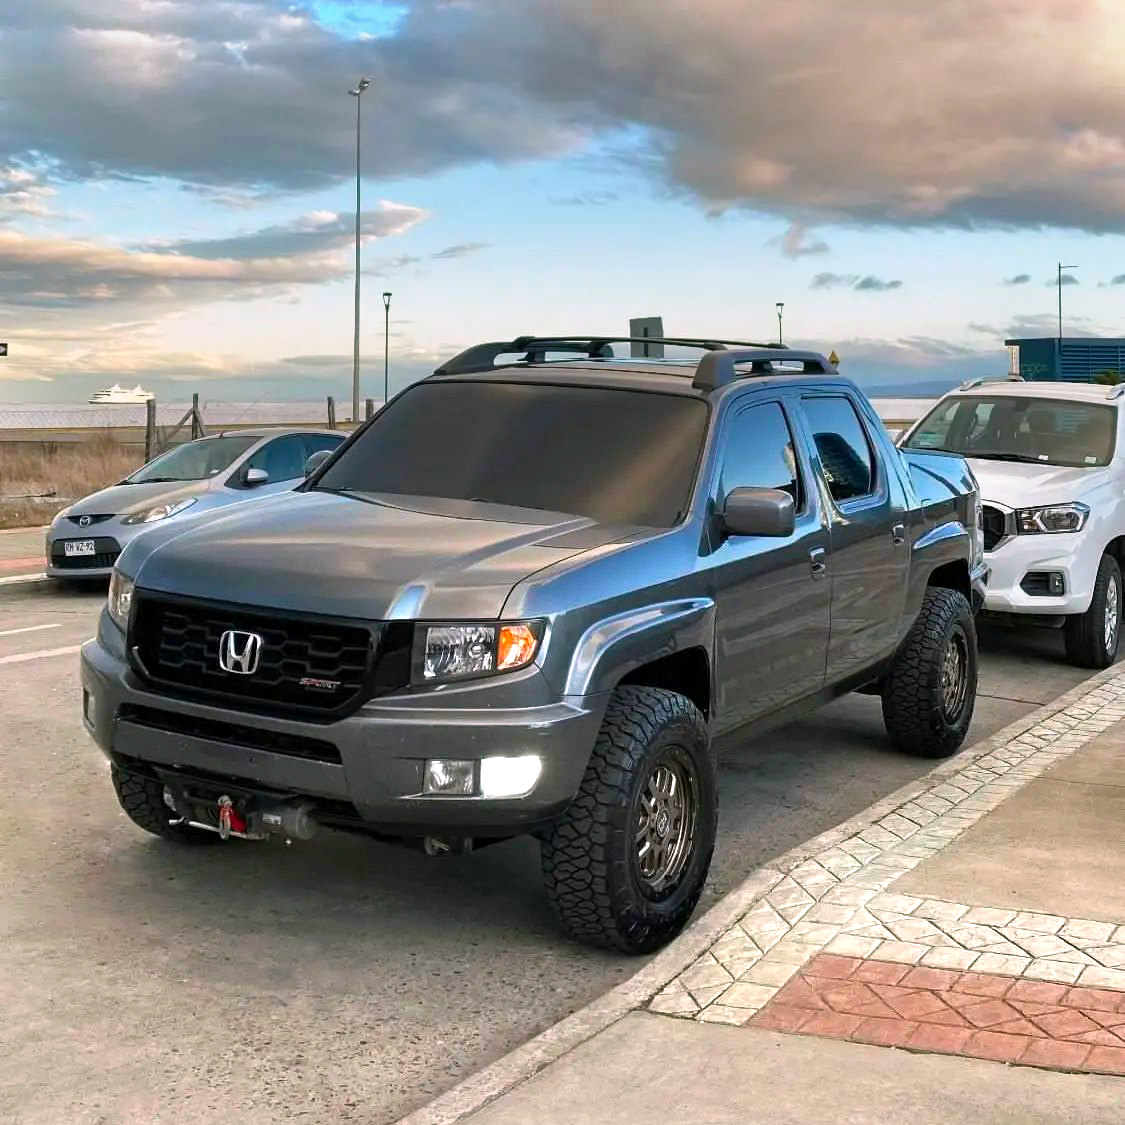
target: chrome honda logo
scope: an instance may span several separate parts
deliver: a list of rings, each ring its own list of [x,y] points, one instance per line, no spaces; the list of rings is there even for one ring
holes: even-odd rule
[[[228,630],[223,633],[220,639],[219,654],[219,665],[225,672],[246,675],[253,675],[259,667],[263,638],[257,633],[232,630]]]
[[[92,521],[90,515],[83,515],[78,519],[79,526],[84,527],[89,526]]]

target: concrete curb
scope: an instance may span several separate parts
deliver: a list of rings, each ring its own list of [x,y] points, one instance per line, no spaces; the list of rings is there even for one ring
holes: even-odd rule
[[[1095,675],[986,739],[978,742],[841,824],[792,849],[752,873],[688,927],[678,937],[627,980],[398,1121],[394,1125],[453,1125],[486,1106],[646,1002],[702,955],[728,929],[791,870],[810,857],[849,838],[950,775],[961,770],[1082,698],[1096,687],[1122,673],[1113,667]]]

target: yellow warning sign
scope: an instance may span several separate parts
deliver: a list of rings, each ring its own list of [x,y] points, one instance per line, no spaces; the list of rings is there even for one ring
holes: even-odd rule
[[[840,361],[840,358],[834,349],[828,357],[829,361],[834,367],[839,365]]]

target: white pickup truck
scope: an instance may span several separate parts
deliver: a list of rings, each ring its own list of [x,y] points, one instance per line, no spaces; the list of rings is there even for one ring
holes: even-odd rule
[[[1025,382],[1016,377],[1004,382],[971,381],[945,396],[906,432],[899,443],[907,448],[956,452],[966,457],[979,483],[983,509],[985,560],[990,569],[984,609],[1014,622],[1065,628],[1066,653],[1072,662],[1084,667],[1105,668],[1117,659],[1122,607],[1122,567],[1125,563],[1125,436],[1120,421],[1125,386]]]

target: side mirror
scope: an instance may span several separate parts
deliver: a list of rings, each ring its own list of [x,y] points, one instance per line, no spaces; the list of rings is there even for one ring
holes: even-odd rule
[[[306,461],[304,467],[304,476],[307,480],[316,470],[320,468],[331,455],[331,451],[327,450],[320,450],[310,455]]]
[[[246,471],[244,480],[247,487],[256,487],[268,483],[269,479],[269,474],[265,470],[257,468],[251,468]]]
[[[727,494],[720,517],[724,531],[731,535],[750,536],[784,537],[792,534],[795,527],[795,511],[793,499],[788,493],[781,490],[739,487]]]

